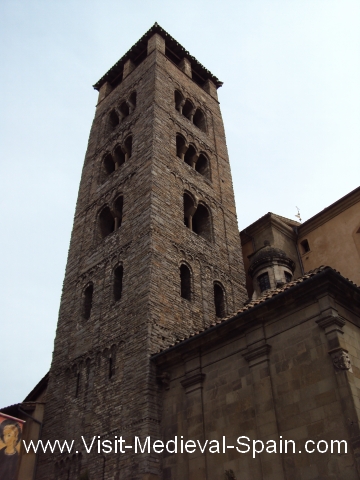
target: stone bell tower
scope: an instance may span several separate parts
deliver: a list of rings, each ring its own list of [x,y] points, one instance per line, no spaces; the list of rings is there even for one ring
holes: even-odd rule
[[[162,479],[159,455],[135,454],[130,448],[125,455],[97,453],[97,447],[87,454],[80,436],[89,443],[94,436],[102,441],[122,435],[130,446],[135,436],[159,438],[160,409],[156,379],[149,359],[151,354],[172,344],[175,340],[196,332],[239,308],[246,298],[245,281],[240,249],[232,184],[222,119],[216,91],[221,83],[156,23],[95,85],[99,95],[81,179],[63,289],[49,385],[42,440],[76,440],[71,454],[41,454],[35,478],[39,480],[88,478],[92,480],[121,479]]]

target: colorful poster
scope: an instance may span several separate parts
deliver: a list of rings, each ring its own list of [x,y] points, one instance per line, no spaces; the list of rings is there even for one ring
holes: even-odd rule
[[[19,463],[22,432],[24,421],[13,417],[8,416],[0,412],[0,480],[17,480],[17,474]]]

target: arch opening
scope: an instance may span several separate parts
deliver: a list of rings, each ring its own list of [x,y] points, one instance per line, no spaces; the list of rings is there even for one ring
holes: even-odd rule
[[[102,238],[104,238],[113,232],[115,228],[115,223],[114,218],[111,212],[109,207],[105,207],[101,212],[99,216],[99,223],[100,231]]]
[[[116,301],[120,300],[122,296],[123,282],[123,266],[119,266],[115,268],[113,276],[113,296],[115,301]]]
[[[207,240],[211,242],[211,221],[210,214],[207,208],[203,204],[199,204],[197,209],[193,216],[192,221],[193,231]]]
[[[214,301],[216,316],[220,318],[222,318],[226,316],[225,307],[225,298],[224,291],[221,285],[217,283],[214,283]]]
[[[125,161],[125,155],[120,146],[117,146],[115,149],[114,153],[115,159],[115,163],[116,167],[114,168],[119,168]]]
[[[200,154],[195,165],[195,170],[200,174],[205,177],[205,178],[210,179],[210,177],[209,162],[207,158],[204,154]]]
[[[90,317],[92,308],[93,298],[93,285],[91,284],[89,285],[88,285],[84,291],[83,300],[83,318],[87,321]]]
[[[196,152],[195,148],[191,145],[190,145],[186,152],[184,156],[184,160],[189,166],[194,167],[196,160]]]
[[[189,268],[184,264],[182,264],[180,268],[180,275],[181,293],[181,297],[185,299],[190,301],[191,299],[191,273]]]
[[[187,118],[192,121],[193,117],[194,106],[193,105],[189,100],[186,100],[183,107],[182,112],[183,115]]]
[[[113,158],[111,154],[107,154],[104,158],[103,160],[103,164],[105,176],[109,176],[110,175],[114,172],[115,168],[115,164]]]
[[[122,102],[119,108],[120,111],[122,116],[122,119],[126,118],[129,114],[130,112],[128,104],[124,101],[125,102]]]
[[[119,117],[117,114],[115,110],[112,110],[109,115],[109,123],[111,130],[115,129],[116,127],[119,123]]]
[[[206,132],[206,123],[205,116],[201,110],[197,108],[193,117],[193,121],[194,125],[200,129],[201,131]]]

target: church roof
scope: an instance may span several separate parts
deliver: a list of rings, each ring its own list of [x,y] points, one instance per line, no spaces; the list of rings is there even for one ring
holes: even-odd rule
[[[156,32],[166,40],[166,46],[171,52],[174,55],[181,59],[185,57],[191,62],[192,71],[199,80],[205,82],[208,78],[215,84],[217,88],[221,87],[223,83],[207,69],[194,57],[172,37],[159,25],[156,23],[130,48],[127,53],[116,62],[100,80],[94,84],[94,89],[99,90],[104,83],[108,82],[111,84],[116,81],[122,73],[124,64],[127,60],[131,59],[136,65],[136,60],[141,56],[143,52],[147,50],[147,42]]]
[[[328,266],[321,266],[308,272],[304,275],[281,286],[281,287],[269,290],[263,293],[261,297],[246,304],[236,312],[226,317],[218,319],[207,327],[192,334],[187,337],[176,339],[172,344],[165,348],[160,350],[153,355],[153,357],[165,352],[170,349],[203,333],[211,330],[215,328],[219,325],[227,322],[233,320],[241,314],[246,312],[266,302],[280,294],[292,289],[298,285],[307,281],[313,277],[319,275],[325,271],[331,271],[341,275],[335,270]],[[345,279],[356,286],[350,279]]]

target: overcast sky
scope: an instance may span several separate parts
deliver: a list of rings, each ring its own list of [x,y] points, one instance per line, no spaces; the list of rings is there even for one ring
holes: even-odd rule
[[[244,228],[269,211],[294,219],[297,205],[304,221],[358,186],[360,173],[360,0],[223,0],[219,2],[205,0],[153,1],[128,0],[72,1],[0,0],[1,79],[0,132],[1,216],[0,250],[2,259],[0,311],[1,333],[1,370],[0,407],[20,402],[50,368],[61,290],[80,176],[98,93],[91,87],[156,21],[225,84],[218,92],[224,120],[236,199],[239,228]]]

